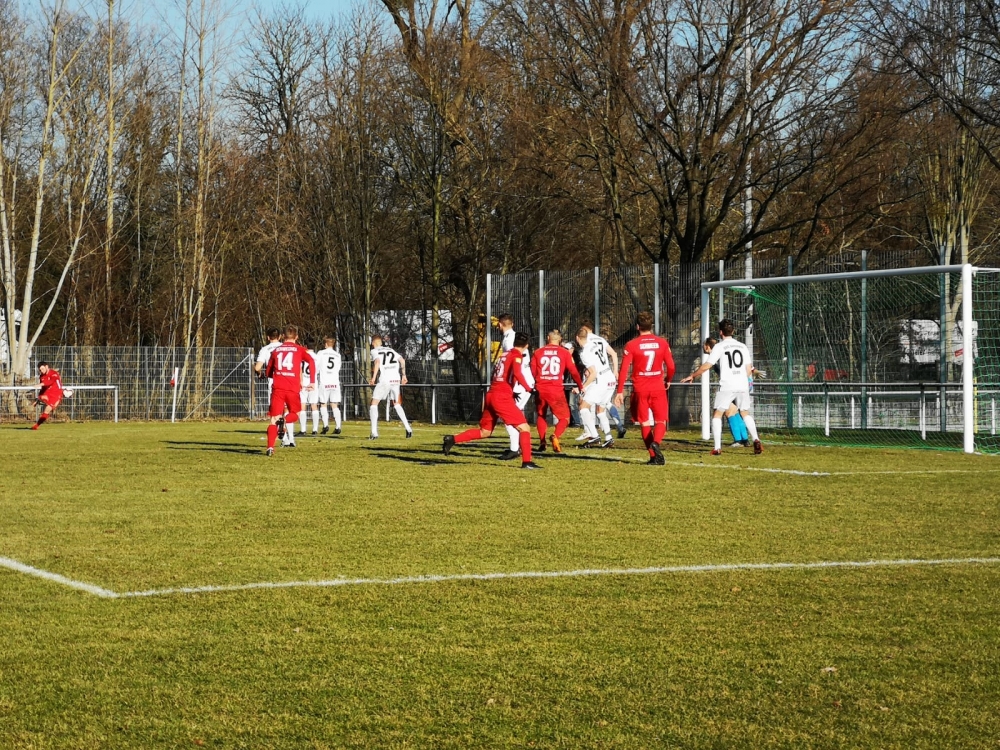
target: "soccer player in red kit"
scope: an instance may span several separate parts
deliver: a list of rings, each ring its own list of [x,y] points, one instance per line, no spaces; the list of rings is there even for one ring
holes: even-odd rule
[[[522,411],[518,409],[514,396],[513,388],[516,382],[526,389],[531,390],[522,372],[522,362],[527,353],[529,341],[527,334],[519,333],[514,337],[513,348],[500,359],[494,367],[490,387],[486,395],[484,406],[479,428],[472,428],[458,435],[448,435],[444,437],[442,451],[447,456],[455,445],[490,437],[498,421],[502,421],[518,430],[523,469],[540,469],[541,467],[532,462],[530,429]]]
[[[626,344],[619,374],[615,403],[620,410],[623,405],[623,388],[631,365],[633,389],[630,401],[631,418],[641,425],[642,436],[650,455],[649,465],[664,465],[665,461],[659,446],[665,434],[668,420],[668,406],[667,393],[670,381],[676,370],[669,344],[666,340],[652,333],[653,315],[646,310],[637,315],[637,328],[640,335]]]
[[[278,435],[278,422],[284,415],[286,429],[289,433],[289,446],[294,446],[293,430],[301,407],[301,390],[310,391],[315,388],[316,368],[314,361],[308,350],[297,342],[298,335],[297,326],[290,325],[285,328],[285,341],[272,351],[265,374],[272,380],[272,387],[269,411],[270,423],[267,432],[267,456],[273,455],[275,443]],[[303,363],[308,364],[309,382],[307,386],[302,386]]]
[[[63,390],[59,372],[51,368],[48,363],[43,361],[38,364],[40,390],[36,400],[40,407],[44,405],[32,430],[37,430],[49,417],[62,400]]]
[[[562,337],[558,329],[547,333],[547,344],[534,352],[531,359],[531,370],[536,384],[537,420],[536,426],[540,440],[539,451],[546,450],[546,435],[547,431],[546,410],[550,409],[557,420],[551,443],[555,453],[562,453],[559,439],[570,424],[570,412],[563,383],[565,373],[569,372],[578,389],[582,389],[582,381],[578,370],[569,351],[561,345]]]

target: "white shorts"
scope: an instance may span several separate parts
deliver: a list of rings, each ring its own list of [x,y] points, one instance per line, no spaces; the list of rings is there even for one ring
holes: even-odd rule
[[[617,383],[613,378],[600,378],[589,385],[581,395],[582,400],[593,406],[604,406],[610,403],[613,398]]]
[[[748,391],[733,391],[720,389],[716,395],[714,403],[714,409],[718,411],[724,411],[728,410],[730,404],[734,403],[739,411],[751,411],[753,404],[752,397]]]
[[[383,382],[379,381],[374,387],[372,399],[376,401],[391,400],[394,402],[398,401],[400,397],[400,382]]]
[[[300,399],[302,404],[313,405],[318,404],[318,391],[315,387],[312,391],[308,391],[304,389],[300,392]]]
[[[324,405],[328,404],[336,404],[341,402],[341,388],[339,384],[322,386],[318,388],[319,403]]]
[[[531,392],[521,391],[515,391],[514,394],[515,402],[519,410],[523,412],[529,401],[531,396]]]

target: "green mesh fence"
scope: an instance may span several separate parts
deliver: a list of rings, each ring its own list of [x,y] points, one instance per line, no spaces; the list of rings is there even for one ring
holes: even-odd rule
[[[764,435],[817,444],[963,449],[963,362],[965,356],[961,272],[953,270],[902,276],[854,275],[821,278],[799,277],[794,282],[713,288],[708,295],[713,321],[719,311],[736,324],[738,339],[752,338],[755,367],[762,372],[753,385],[756,422]],[[1000,274],[982,268],[973,278],[974,415],[977,451],[1000,452],[996,434],[1000,412]]]

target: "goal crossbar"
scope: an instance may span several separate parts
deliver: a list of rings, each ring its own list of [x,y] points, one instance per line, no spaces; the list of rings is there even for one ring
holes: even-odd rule
[[[1000,269],[976,267],[970,264],[961,264],[867,271],[859,271],[749,279],[745,278],[705,282],[701,284],[701,341],[707,339],[712,333],[710,319],[711,311],[709,295],[712,290],[732,289],[751,293],[755,287],[813,284],[818,283],[927,275],[960,275],[962,300],[961,310],[962,330],[967,333],[970,344],[966,344],[969,354],[962,357],[962,385],[963,449],[967,454],[975,452],[976,440],[975,387],[973,347],[971,343],[974,329],[973,306],[973,277],[979,273],[1000,273]],[[707,371],[701,378],[701,411],[702,437],[706,440],[711,438],[710,428],[712,413],[710,375]],[[709,355],[703,354],[701,362],[707,362]]]

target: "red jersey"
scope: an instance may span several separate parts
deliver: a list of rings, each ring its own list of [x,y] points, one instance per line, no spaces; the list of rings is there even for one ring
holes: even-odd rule
[[[531,371],[539,388],[548,387],[562,387],[564,380],[564,375],[567,370],[578,388],[582,388],[581,377],[569,351],[562,346],[549,344],[536,350],[531,359]]]
[[[61,398],[63,391],[59,372],[50,368],[47,372],[39,377],[40,384],[39,399],[43,396],[49,400],[58,400]]]
[[[675,366],[669,344],[666,340],[651,333],[645,333],[626,344],[620,367],[617,392],[622,394],[630,365],[633,370],[632,375],[633,391],[644,392],[664,388],[665,378],[668,382],[675,374]]]
[[[309,384],[315,384],[315,375],[316,369],[314,360],[306,348],[295,342],[285,342],[272,351],[266,370],[266,376],[273,379],[272,389],[276,390],[293,391],[297,392],[305,388],[303,373],[303,363],[308,367]]]
[[[522,370],[522,363],[525,355],[519,349],[512,349],[499,360],[494,367],[491,381],[490,390],[508,391],[512,396],[515,383],[520,384],[525,390],[530,392],[532,388],[524,377]]]

